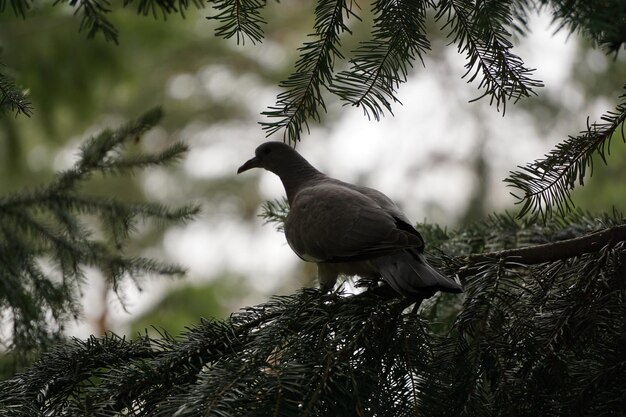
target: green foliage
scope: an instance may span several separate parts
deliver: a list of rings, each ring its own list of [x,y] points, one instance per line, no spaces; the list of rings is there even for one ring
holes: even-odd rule
[[[220,13],[210,18],[220,22],[222,24],[216,30],[215,35],[228,39],[236,35],[237,44],[241,43],[245,43],[245,39],[249,39],[253,43],[260,42],[263,37],[263,31],[261,25],[266,22],[261,18],[260,13],[266,2],[258,0],[238,0],[232,1],[226,0],[216,1],[213,7]]]
[[[587,129],[576,136],[571,136],[566,140],[560,143],[544,158],[528,164],[519,171],[514,172],[504,181],[523,192],[521,196],[514,195],[522,204],[519,216],[522,217],[528,213],[541,215],[543,219],[550,216],[555,207],[560,214],[570,210],[572,205],[570,194],[577,182],[582,186],[587,175],[593,175],[593,168],[594,156],[599,156],[606,165],[611,142],[614,136],[621,136],[622,141],[626,143],[626,137],[624,133],[624,122],[626,118],[626,93],[620,97],[621,101],[615,109],[602,117],[602,122],[587,123]]]
[[[431,242],[429,260],[447,274],[461,277],[465,296],[438,295],[424,302],[417,314],[409,311],[413,301],[393,298],[381,287],[356,295],[303,290],[239,312],[224,320],[205,320],[176,339],[165,333],[156,338],[146,334],[133,341],[111,335],[71,341],[48,351],[36,364],[0,385],[0,416],[65,415],[251,415],[459,416],[620,415],[626,407],[625,327],[626,224],[621,214],[594,216],[569,210],[569,190],[591,168],[595,152],[603,158],[611,137],[623,126],[623,103],[600,124],[591,124],[584,134],[561,143],[551,154],[514,174],[510,183],[524,191],[522,214],[542,214],[545,224],[538,224],[532,215],[519,220],[508,214],[496,216],[453,233],[429,224],[419,226]],[[430,8],[461,53],[467,54],[466,75],[498,107],[532,94],[539,84],[512,49],[510,30],[525,34],[527,14],[541,7],[553,8],[555,20],[571,31],[578,31],[615,53],[625,39],[622,1],[483,1],[455,0],[404,2],[374,1],[372,38],[355,49],[350,68],[334,72],[337,61],[343,60],[342,36],[352,31],[346,19],[356,17],[356,2],[318,0],[312,40],[302,45],[294,73],[286,80],[264,126],[269,135],[284,130],[285,140],[297,141],[310,120],[319,120],[325,107],[324,87],[376,119],[390,108],[412,65],[428,48],[424,19]],[[196,212],[191,206],[175,210],[148,203],[127,203],[86,194],[78,188],[95,173],[118,174],[176,159],[185,148],[177,144],[156,155],[129,153],[134,138],[156,123],[159,113],[150,113],[135,123],[96,136],[81,148],[81,157],[72,169],[59,174],[50,185],[0,198],[0,312],[13,326],[12,340],[2,341],[23,351],[50,344],[66,320],[78,312],[74,297],[81,286],[85,265],[100,269],[116,290],[120,280],[151,272],[174,274],[179,268],[126,254],[128,239],[139,219],[186,220]],[[261,41],[264,1],[217,2],[218,36]],[[110,5],[105,0],[68,1],[82,17],[81,29],[117,41],[117,28],[108,20]],[[193,3],[150,0],[136,2],[138,14],[180,13]],[[267,202],[262,216],[280,227],[288,209],[286,202]],[[12,0],[14,12],[23,15],[31,3]],[[101,221],[95,228],[85,221],[87,215]]]
[[[465,307],[457,318],[453,335],[447,340],[441,373],[451,376],[452,401],[446,402],[448,415],[604,415],[619,414],[625,403],[624,397],[618,393],[626,386],[625,376],[618,371],[626,364],[620,357],[618,345],[623,342],[626,328],[620,317],[626,309],[624,280],[624,241],[611,243],[591,253],[534,265],[525,265],[523,257],[482,261],[464,283],[467,297]],[[488,227],[485,242],[498,243],[496,247],[509,247],[513,235],[518,245],[525,245],[529,242],[552,242],[583,235],[590,230],[623,227],[623,217],[618,213],[598,219],[582,213],[574,213],[541,227],[530,221],[518,225],[509,217],[493,218],[479,228]],[[493,242],[494,232],[504,237]],[[528,400],[521,403],[515,400],[521,396]],[[473,232],[462,239],[472,238]],[[558,251],[558,243],[553,250]]]
[[[3,344],[19,353],[28,353],[45,347],[58,338],[66,322],[80,315],[77,297],[84,282],[85,266],[99,269],[116,292],[121,279],[135,279],[147,274],[173,275],[183,273],[182,268],[126,253],[126,244],[138,221],[152,219],[160,221],[179,222],[189,220],[199,209],[188,205],[171,210],[159,204],[143,202],[127,202],[111,197],[97,197],[79,188],[96,174],[109,175],[125,174],[147,166],[168,164],[177,160],[187,150],[183,144],[177,143],[158,153],[146,154],[128,152],[138,138],[161,119],[161,110],[152,110],[137,120],[115,130],[105,130],[82,145],[76,162],[73,167],[58,174],[50,184],[1,196],[0,202],[0,316],[5,324],[10,323],[12,330],[9,339],[2,339]],[[99,226],[93,225],[93,218],[99,219]]]
[[[286,198],[282,198],[281,200],[273,200],[264,202],[262,206],[262,210],[259,216],[264,220],[265,224],[274,223],[276,230],[280,232],[284,231],[284,223],[289,212],[289,204]]]
[[[523,257],[499,258],[496,251],[490,260],[473,261],[470,255],[475,247],[522,248],[537,242],[555,242],[559,244],[593,231],[626,227],[620,214],[596,219],[584,213],[574,213],[543,226],[530,222],[518,222],[510,216],[495,216],[465,231],[451,233],[443,245],[447,254],[433,254],[434,261],[449,274],[458,273],[464,277],[465,297],[436,297],[423,305],[419,315],[410,312],[411,300],[391,298],[376,290],[350,296],[340,292],[327,296],[312,288],[240,311],[224,321],[203,321],[177,339],[152,339],[146,336],[132,342],[110,335],[99,339],[75,340],[46,354],[40,362],[12,380],[0,383],[0,403],[17,416],[35,412],[48,415],[82,414],[152,416],[189,415],[252,416],[313,416],[344,415],[367,416],[454,415],[458,416],[619,415],[626,403],[622,394],[626,384],[623,354],[626,305],[624,242],[614,242],[582,255],[538,264],[525,264]]]
[[[8,2],[10,4],[13,11],[16,16],[20,16],[25,19],[27,9],[28,11],[32,6],[30,0],[0,0],[0,12],[4,12]]]
[[[107,41],[112,41],[118,44],[118,33],[116,29],[107,17],[107,14],[111,12],[109,0],[69,0],[68,3],[75,8],[75,13],[81,16],[79,31],[87,31],[87,38],[92,39],[96,34],[101,33]],[[57,0],[56,4],[67,2],[63,0]]]
[[[626,154],[618,152],[614,152],[607,155],[607,166],[595,170],[594,176],[586,181],[586,186],[575,189],[572,195],[572,199],[578,207],[594,212],[600,212],[604,211],[609,207],[615,207],[616,211],[626,212],[626,189],[623,185],[626,178]]]
[[[295,72],[279,85],[286,90],[278,95],[276,104],[263,114],[270,119],[279,119],[262,123],[264,129],[271,135],[284,129],[286,138],[290,141],[298,141],[304,127],[308,128],[309,119],[320,120],[319,108],[325,110],[324,100],[322,96],[322,87],[328,86],[332,78],[333,64],[336,58],[344,58],[339,49],[339,35],[343,32],[350,31],[344,19],[344,14],[347,18],[352,15],[351,4],[345,0],[320,0],[315,10],[315,17],[314,32],[310,36],[316,39],[306,43],[299,49],[301,53],[299,58],[295,65]]]
[[[100,33],[106,41],[110,41],[117,44],[119,41],[119,34],[117,29],[109,18],[109,14],[113,11],[109,0],[56,0],[54,4],[68,4],[74,8],[74,14],[79,15],[81,18],[79,29],[80,32],[86,31],[89,39],[93,38]],[[171,13],[180,13],[184,18],[186,10],[192,5],[198,9],[204,8],[204,2],[197,0],[178,0],[178,3],[174,0],[124,0],[123,8],[137,2],[137,13],[146,16],[151,13],[156,19],[159,11],[164,18]]]
[[[318,0],[311,40],[304,43],[294,71],[280,86],[285,90],[278,95],[276,104],[263,113],[269,119],[261,123],[269,136],[283,130],[285,140],[296,143],[311,120],[318,121],[326,108],[323,90],[327,89],[352,105],[361,106],[366,115],[379,119],[384,110],[391,112],[399,85],[405,81],[414,60],[421,57],[429,48],[425,20],[428,10],[433,9],[437,20],[460,52],[467,54],[466,76],[470,82],[478,79],[478,88],[483,91],[477,99],[487,96],[499,108],[504,108],[508,100],[516,101],[534,94],[541,82],[532,78],[532,70],[526,67],[521,58],[512,52],[511,29],[523,35],[526,30],[527,14],[544,6],[552,7],[554,20],[571,31],[580,31],[609,50],[616,51],[626,38],[625,22],[621,19],[607,19],[606,16],[623,16],[624,5],[618,0],[591,3],[582,1],[522,1],[518,0],[494,1],[447,0],[436,2],[430,0],[408,1],[379,0],[372,3],[373,23],[372,38],[352,52],[351,68],[335,73],[335,61],[345,59],[341,47],[342,35],[353,32],[346,22],[351,16],[359,20],[357,3],[343,1]],[[225,38],[235,37],[242,44],[247,38],[254,43],[262,41],[264,18],[260,15],[267,2],[253,0],[215,1],[216,14],[209,19],[220,22],[215,34]],[[105,0],[82,0],[69,2],[82,17],[81,30],[86,30],[89,38],[100,32],[106,39],[117,42],[117,30],[106,17],[112,9]],[[157,15],[157,9],[164,17],[175,12],[183,13],[191,5],[202,9],[203,3],[198,1],[142,0],[137,3],[137,13]],[[125,0],[124,8],[135,2]]]
[[[422,56],[430,47],[429,42],[425,35],[426,2],[381,0],[374,2],[372,7],[374,15],[374,26],[371,41],[361,43],[360,47],[354,52],[355,57],[351,61],[351,69],[339,72],[330,89],[346,101],[357,107],[362,106],[365,113],[379,120],[381,116],[380,110],[384,108],[391,112],[391,103],[398,101],[394,93],[402,82],[405,82],[413,61],[416,57],[422,60]]]
[[[230,47],[212,35],[209,24],[197,11],[189,10],[186,21],[173,14],[166,23],[138,17],[133,13],[137,3],[128,5],[128,10],[114,8],[109,17],[120,33],[121,43],[117,46],[100,38],[88,40],[76,33],[77,23],[75,17],[49,5],[33,11],[33,16],[25,20],[17,19],[7,13],[0,17],[0,41],[3,51],[2,60],[6,63],[17,84],[28,89],[28,98],[33,107],[32,118],[16,117],[8,109],[0,118],[0,177],[0,191],[14,190],[40,182],[54,174],[54,157],[44,158],[42,154],[53,155],[69,140],[83,136],[99,126],[108,126],[129,115],[139,114],[157,102],[168,114],[159,131],[172,135],[190,122],[213,123],[231,120],[255,122],[254,117],[242,101],[218,98],[202,84],[208,71],[223,71],[225,63],[236,67],[235,76],[250,79],[252,73],[259,88],[278,82],[283,73],[265,70],[255,57]],[[187,100],[171,95],[173,80],[182,74],[200,85]],[[140,181],[126,181],[124,191],[134,186],[134,193],[140,192]],[[201,183],[188,179],[197,193]],[[296,19],[307,12],[297,10]],[[36,162],[30,157],[36,154],[40,156]]]
[[[15,113],[17,115],[21,113],[29,116],[32,112],[32,108],[31,104],[28,100],[25,93],[20,90],[12,79],[0,71],[0,112],[5,112],[8,110]]]
[[[617,53],[626,38],[626,3],[617,0],[596,2],[591,2],[583,0],[542,0],[541,3],[550,4],[553,10],[554,21],[560,22],[560,27],[566,27],[571,31],[579,31],[599,45],[608,53]]]
[[[145,16],[152,15],[155,19],[158,18],[159,12],[164,20],[166,19],[169,14],[178,13],[183,17],[185,17],[187,11],[192,4],[196,9],[201,9],[205,7],[205,3],[200,0],[124,0],[124,8],[135,3],[137,4],[137,13]]]
[[[484,88],[484,93],[477,99],[487,96],[498,106],[504,106],[507,100],[517,101],[534,93],[533,88],[541,87],[542,83],[529,77],[533,71],[525,68],[522,59],[510,52],[513,46],[509,39],[510,35],[506,28],[512,24],[512,4],[500,1],[484,1],[475,3],[465,0],[447,0],[441,2],[437,15],[438,20],[445,20],[444,28],[449,27],[449,35],[458,46],[459,52],[466,52],[468,60],[464,77],[469,76],[469,81],[474,81],[480,74],[483,77],[477,88]]]
[[[262,123],[269,136],[284,129],[284,138],[292,142],[299,141],[304,126],[308,128],[309,119],[320,120],[320,110],[326,110],[322,92],[323,87],[355,106],[362,106],[366,115],[379,119],[384,110],[391,111],[391,103],[397,101],[396,91],[400,83],[404,82],[415,58],[420,57],[429,47],[424,24],[427,9],[435,8],[437,21],[443,22],[443,28],[449,28],[449,35],[460,51],[467,54],[466,76],[472,81],[481,76],[478,89],[485,89],[481,97],[490,96],[495,105],[504,107],[507,100],[517,100],[535,93],[533,89],[543,85],[530,77],[532,70],[525,68],[521,59],[511,52],[512,47],[506,27],[513,25],[513,17],[522,14],[515,9],[524,7],[516,2],[488,1],[475,3],[471,1],[375,1],[372,7],[374,16],[372,39],[364,43],[355,51],[350,70],[341,71],[338,75],[333,75],[335,59],[342,59],[340,34],[351,31],[344,21],[344,16],[358,18],[354,11],[358,7],[352,3],[320,0],[316,9],[315,41],[305,43],[300,49],[302,53],[294,72],[281,86],[285,89],[277,98],[277,103],[264,113],[270,120]]]

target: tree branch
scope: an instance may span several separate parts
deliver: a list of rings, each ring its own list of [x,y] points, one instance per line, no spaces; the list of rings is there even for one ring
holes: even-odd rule
[[[459,277],[464,277],[472,275],[478,267],[478,263],[502,259],[511,261],[517,264],[530,265],[556,261],[598,251],[608,245],[613,245],[618,242],[626,241],[626,224],[608,228],[582,236],[561,241],[538,245],[479,254],[469,254],[464,260],[469,263],[458,271]]]

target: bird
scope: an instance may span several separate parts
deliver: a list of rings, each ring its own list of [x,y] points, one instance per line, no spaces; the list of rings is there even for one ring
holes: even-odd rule
[[[315,168],[291,146],[279,141],[269,141],[257,146],[254,156],[238,168],[237,174],[256,168],[263,168],[277,175],[283,184],[289,206],[289,213],[284,222],[284,231],[288,245],[302,260],[317,263],[319,287],[324,292],[332,291],[340,275],[357,276],[368,279],[384,281],[397,293],[408,298],[422,300],[432,296],[438,291],[460,294],[463,290],[460,284],[429,265],[424,256],[425,242],[421,235],[411,224],[407,217],[391,199],[378,190],[345,182],[329,177]]]

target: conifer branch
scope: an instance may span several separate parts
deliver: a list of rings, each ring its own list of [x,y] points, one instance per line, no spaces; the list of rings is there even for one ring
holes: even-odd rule
[[[91,338],[86,343],[74,339],[71,349],[57,349],[44,356],[41,362],[54,361],[53,367],[33,367],[29,375],[23,375],[23,383],[14,385],[7,391],[1,382],[0,404],[28,386],[50,387],[36,402],[38,410],[45,413],[62,413],[73,407],[87,409],[91,414],[127,412],[137,416],[158,415],[197,415],[199,409],[188,404],[200,405],[206,413],[211,411],[225,415],[240,415],[256,409],[256,415],[263,415],[266,406],[275,407],[280,397],[279,415],[301,415],[305,406],[298,406],[299,401],[307,401],[318,412],[328,407],[343,407],[339,399],[348,387],[340,388],[331,404],[324,405],[328,400],[325,388],[323,397],[316,395],[321,385],[298,384],[325,375],[330,388],[336,389],[339,380],[369,377],[366,367],[354,361],[351,367],[348,360],[356,351],[364,349],[362,357],[373,344],[386,351],[397,341],[414,334],[406,332],[403,336],[393,331],[384,339],[373,339],[371,335],[391,323],[403,323],[401,312],[407,304],[396,300],[390,303],[371,294],[330,299],[316,290],[305,290],[293,296],[274,298],[264,305],[244,310],[223,323],[206,321],[188,331],[183,342],[170,339],[154,344],[144,337],[135,343],[111,335],[101,339]],[[303,350],[293,342],[303,335],[297,329],[300,320],[311,320],[311,330],[318,334],[310,341],[319,346],[319,352],[307,357],[308,349]],[[262,396],[255,402],[240,402],[241,394],[256,392]],[[322,358],[328,365],[325,371],[310,367],[311,361]],[[264,390],[276,381],[282,385],[282,391]],[[101,383],[94,385],[85,383],[93,376],[96,371]],[[294,361],[303,361],[302,366],[290,369]],[[398,344],[399,349],[410,348],[413,344]],[[363,403],[371,401],[363,392]],[[70,402],[62,400],[67,397],[73,398]],[[410,326],[417,324],[412,319]]]
[[[13,11],[15,15],[24,18],[26,17],[26,11],[31,9],[32,5],[30,0],[0,0],[0,13],[4,12],[8,3],[10,3]]]
[[[471,254],[466,257],[468,263],[458,272],[461,277],[471,274],[482,263],[498,260],[514,265],[527,266],[562,260],[581,256],[585,254],[597,252],[607,247],[613,246],[626,241],[626,225],[618,225],[606,229],[590,233],[577,237],[560,241],[531,246],[477,254]]]
[[[549,3],[552,7],[554,21],[559,22],[559,29],[568,27],[570,32],[579,31],[596,44],[600,45],[608,53],[617,53],[626,40],[626,6],[624,2],[616,0],[597,2],[592,3],[584,0],[553,0],[549,1],[543,0],[542,3]]]
[[[29,117],[32,113],[32,106],[24,92],[16,85],[14,80],[9,77],[2,72],[0,72],[0,112],[4,112],[8,110],[12,112],[16,115],[23,114]],[[2,64],[0,64],[0,69],[2,69]]]
[[[164,21],[169,14],[178,13],[184,18],[186,12],[192,4],[198,10],[205,8],[205,2],[201,0],[124,0],[123,5],[125,7],[134,3],[137,2],[137,13],[144,16],[151,15],[156,19],[160,13]]]
[[[620,134],[622,141],[626,141],[624,130],[624,123],[626,119],[626,94],[621,94],[619,103],[614,111],[610,111],[601,117],[601,122],[587,123],[587,129],[576,136],[571,136],[546,155],[544,159],[540,159],[528,164],[524,167],[518,167],[521,171],[514,171],[505,181],[509,185],[522,191],[523,195],[519,196],[512,193],[522,205],[519,214],[520,218],[528,213],[541,216],[544,220],[551,215],[555,207],[560,214],[570,211],[573,205],[571,200],[570,193],[577,183],[583,185],[586,174],[592,175],[594,155],[600,156],[601,160],[606,164],[606,156],[610,151],[611,140],[615,135]]]
[[[220,21],[221,25],[215,29],[215,35],[227,39],[236,36],[237,44],[241,43],[245,43],[246,37],[254,44],[263,40],[263,30],[261,25],[266,23],[259,13],[267,3],[263,0],[218,0],[213,2],[213,7],[219,12],[217,15],[206,18]]]
[[[77,191],[77,187],[96,173],[116,173],[125,172],[151,165],[160,165],[177,160],[186,149],[182,144],[176,144],[157,154],[125,156],[124,148],[159,121],[162,112],[156,109],[117,130],[108,130],[92,138],[81,147],[79,159],[71,169],[60,173],[49,185],[0,197],[0,286],[11,286],[11,291],[0,291],[0,308],[10,310],[13,314],[6,319],[14,324],[14,332],[9,340],[0,340],[4,345],[26,352],[45,347],[59,336],[59,332],[66,321],[81,314],[76,301],[77,294],[84,282],[84,268],[88,266],[96,268],[104,273],[117,294],[121,280],[150,274],[173,275],[184,273],[183,268],[142,257],[125,255],[121,251],[133,232],[138,221],[153,219],[160,221],[179,222],[190,220],[198,211],[198,207],[186,206],[173,209],[154,203],[121,201],[113,197],[96,197]],[[95,232],[98,226],[88,222],[86,215],[96,217],[105,236],[98,238]],[[41,261],[49,262],[51,268],[45,272]]]
[[[382,114],[383,108],[391,112],[391,102],[397,102],[396,91],[400,84],[405,82],[410,68],[416,57],[422,60],[422,54],[431,48],[425,33],[425,19],[426,7],[430,5],[430,1],[380,0],[373,3],[374,27],[371,41],[363,42],[355,52],[355,56],[351,61],[351,69],[338,74],[330,90],[356,107],[362,106],[365,114],[379,120]]]
[[[93,172],[110,173],[129,168],[128,164],[123,163],[116,151],[128,140],[138,138],[160,120],[162,116],[162,112],[158,107],[147,112],[135,122],[129,123],[116,131],[106,130],[90,139],[81,146],[79,159],[73,168],[59,174],[55,182],[50,185],[48,192],[55,192],[72,187],[79,181],[87,179]],[[187,150],[185,146],[178,143],[162,153],[164,163],[174,161]],[[141,158],[153,158],[148,155]]]
[[[161,341],[143,337],[135,343],[110,336],[85,343],[77,341],[49,353],[39,363],[12,380],[0,383],[0,409],[6,404],[45,414],[66,414],[78,409],[93,415],[189,416],[213,413],[225,416],[251,415],[255,416],[350,415],[362,411],[367,415],[464,415],[465,406],[482,414],[493,408],[526,416],[554,407],[555,415],[578,406],[582,389],[593,399],[581,409],[610,414],[620,409],[620,404],[609,400],[622,392],[621,374],[611,373],[622,360],[618,354],[623,338],[623,300],[624,242],[603,246],[596,256],[579,256],[568,260],[560,259],[526,268],[494,258],[485,259],[478,272],[466,277],[463,306],[452,327],[442,326],[440,313],[451,306],[438,300],[425,304],[422,314],[433,316],[424,320],[405,311],[410,300],[382,298],[373,290],[354,296],[345,294],[325,295],[309,288],[290,296],[275,297],[263,304],[242,310],[224,321],[203,321],[176,340],[167,337]],[[477,245],[503,247],[578,233],[584,230],[619,226],[623,231],[623,220],[618,214],[597,220],[582,213],[571,213],[568,218],[545,226],[517,221],[509,216],[495,216],[467,232],[455,235],[446,244],[451,253],[464,252]],[[555,374],[567,389],[546,380],[541,368]],[[513,400],[525,392],[534,400],[521,405]],[[555,357],[573,367],[554,366]],[[598,378],[606,383],[589,385]]]
[[[427,224],[421,227],[439,251],[429,251],[429,257],[442,272],[463,274],[464,296],[439,294],[424,302],[416,314],[405,311],[414,301],[397,298],[380,287],[355,295],[307,289],[241,311],[222,321],[203,321],[176,339],[164,334],[162,340],[145,335],[133,342],[113,335],[85,340],[72,340],[49,351],[33,366],[0,385],[0,417],[41,415],[220,416],[390,416],[571,415],[602,416],[624,414],[626,381],[624,277],[626,273],[626,226],[620,213],[598,217],[578,212],[563,212],[539,224],[529,217],[495,216],[454,233]],[[154,204],[126,203],[79,193],[76,188],[97,173],[115,174],[176,159],[185,148],[181,144],[156,155],[127,155],[124,148],[159,119],[157,112],[142,121],[96,136],[82,148],[79,161],[49,185],[29,192],[0,197],[0,320],[13,326],[13,338],[3,344],[28,348],[58,340],[62,323],[79,310],[69,293],[82,286],[84,265],[95,265],[114,281],[149,271],[176,272],[175,267],[120,253],[135,223],[145,217],[175,221],[193,216],[195,208],[168,209]],[[510,53],[506,30],[516,7],[545,4],[608,9],[623,2],[616,0],[597,2],[568,1],[479,1],[449,0],[434,5],[450,22],[454,39],[469,56],[467,77],[487,79],[479,86],[499,105],[533,93],[520,59]],[[295,141],[310,118],[316,119],[324,105],[318,90],[328,86],[334,58],[340,58],[338,36],[346,28],[338,24],[335,6],[349,15],[346,3],[319,0],[328,6],[328,20],[316,31],[318,44],[305,52],[313,59],[291,91],[307,94],[309,103],[296,94],[274,109],[281,120],[287,120],[285,137]],[[602,144],[574,146],[562,153],[576,156],[563,164],[581,162],[576,149],[603,155],[611,137],[623,125],[625,109],[618,108],[606,122],[606,130],[589,128],[591,142],[603,135]],[[370,105],[387,109],[410,61],[401,61],[391,87]],[[262,216],[280,227],[289,209],[286,202],[266,202]],[[375,59],[372,80],[379,80],[397,46],[392,44]],[[85,213],[98,218],[109,234],[101,239],[85,221]],[[547,170],[529,179],[540,185],[533,192],[552,181],[546,164],[535,163]],[[586,20],[580,25],[619,47],[620,36],[605,36]],[[364,86],[364,107],[377,83]],[[582,14],[576,19],[598,18],[599,14]],[[624,22],[613,18],[615,29]],[[577,172],[593,166],[583,164]]]
[[[264,220],[264,224],[274,223],[274,225],[277,231],[282,232],[284,231],[284,223],[289,212],[289,205],[287,199],[283,197],[280,201],[279,199],[264,202],[261,209],[261,213],[258,215]]]
[[[87,31],[87,39],[94,38],[97,34],[101,33],[106,41],[111,41],[118,44],[118,31],[106,16],[111,12],[110,0],[55,0],[54,5],[66,3],[75,8],[74,15],[81,15],[81,21],[78,32]]]
[[[290,142],[296,143],[300,138],[304,125],[308,131],[308,119],[319,121],[319,107],[325,111],[325,106],[321,91],[323,87],[328,87],[331,83],[334,60],[344,58],[339,49],[340,42],[339,35],[343,32],[350,32],[344,21],[344,13],[348,17],[355,16],[351,10],[352,3],[345,0],[318,0],[315,15],[314,33],[310,35],[317,39],[306,43],[300,48],[301,54],[295,65],[295,72],[279,85],[286,90],[278,95],[276,104],[262,114],[275,121],[261,122],[268,136],[284,129],[284,138]]]
[[[439,3],[439,9],[436,16],[438,20],[445,19],[444,28],[449,27],[452,41],[458,45],[459,52],[467,52],[468,62],[465,66],[467,71],[463,77],[468,77],[468,82],[472,82],[482,73],[482,78],[477,89],[484,89],[483,94],[472,101],[487,96],[491,96],[490,102],[495,103],[498,108],[502,106],[504,111],[507,100],[512,100],[516,102],[521,98],[536,94],[533,89],[543,85],[540,81],[530,78],[533,70],[526,68],[520,58],[511,52],[513,46],[509,40],[510,34],[506,29],[512,20],[509,2],[493,1],[483,1],[475,3],[467,0],[444,0]]]

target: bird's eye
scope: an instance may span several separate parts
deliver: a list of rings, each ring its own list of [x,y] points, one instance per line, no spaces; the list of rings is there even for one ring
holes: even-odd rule
[[[268,155],[271,151],[271,148],[265,148],[264,150],[263,148],[263,153],[264,155]]]

